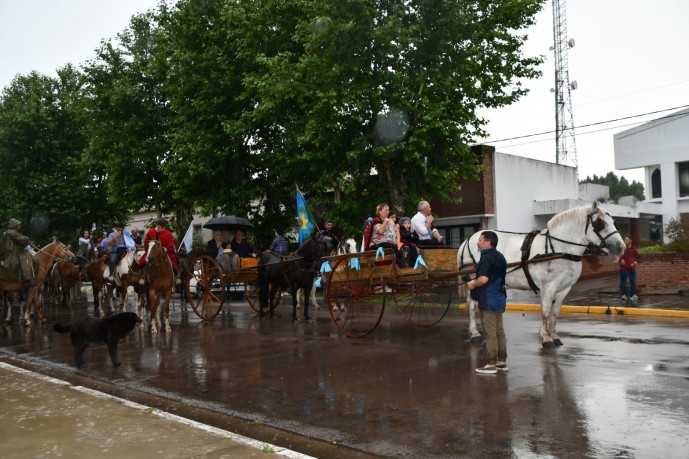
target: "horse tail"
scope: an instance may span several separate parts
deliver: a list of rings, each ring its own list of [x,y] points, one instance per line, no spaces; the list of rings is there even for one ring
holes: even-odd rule
[[[60,323],[55,323],[53,327],[54,331],[58,333],[66,333],[71,331],[71,324],[63,325]]]

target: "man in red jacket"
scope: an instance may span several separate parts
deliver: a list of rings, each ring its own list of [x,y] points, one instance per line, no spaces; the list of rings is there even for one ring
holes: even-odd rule
[[[636,289],[636,268],[640,260],[640,255],[636,248],[632,246],[633,242],[630,237],[625,237],[624,240],[626,247],[623,255],[618,260],[620,272],[620,285],[621,299],[626,302],[628,298],[635,302],[638,300]],[[627,279],[629,282],[629,298],[627,295]]]
[[[175,283],[179,285],[180,281],[178,277],[178,264],[175,249],[175,243],[171,232],[165,228],[167,224],[166,220],[161,218],[156,221],[156,226],[147,231],[144,238],[144,246],[148,251],[148,245],[151,240],[159,240],[161,244],[166,250],[167,255],[173,267],[175,275]],[[144,268],[146,258],[144,255],[139,261],[139,267]]]

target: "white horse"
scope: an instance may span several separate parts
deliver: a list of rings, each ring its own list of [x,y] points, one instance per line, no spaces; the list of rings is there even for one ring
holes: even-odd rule
[[[335,255],[341,255],[349,253],[356,253],[357,251],[356,241],[352,238],[347,238],[345,241],[341,242],[338,245],[335,251]],[[312,287],[309,302],[309,306],[317,310],[320,310],[320,306],[317,301],[316,296],[316,287],[315,282],[318,280],[316,279]],[[297,307],[303,307],[304,298],[304,294],[303,289],[299,289],[297,293],[297,297],[298,303]]]
[[[571,209],[555,215],[547,224],[547,228],[538,232],[533,238],[523,258],[522,246],[527,236],[518,234],[495,231],[498,236],[497,250],[505,256],[508,266],[506,281],[507,287],[529,291],[534,286],[540,291],[541,307],[541,318],[540,337],[543,348],[550,348],[563,345],[556,332],[556,323],[562,303],[571,288],[577,281],[582,269],[581,257],[588,246],[593,246],[610,256],[623,254],[625,247],[623,240],[616,228],[612,218],[595,201],[591,207],[584,206]],[[478,238],[483,231],[478,231],[460,246],[457,258],[459,270],[466,270],[479,261],[480,255],[477,246]],[[472,339],[480,336],[476,326],[475,303],[467,294],[468,290],[463,282],[459,288],[459,295],[466,298],[470,317],[469,329]],[[547,261],[537,262],[537,257],[548,257]],[[527,278],[525,271],[528,271],[531,282]]]
[[[146,252],[142,249],[128,251],[125,256],[118,261],[115,268],[114,279],[115,287],[111,287],[103,289],[104,300],[103,302],[106,307],[112,307],[111,302],[118,296],[113,293],[116,287],[120,287],[122,291],[121,303],[117,307],[118,310],[125,311],[128,304],[133,311],[137,306],[135,302],[129,293],[129,287],[133,287],[140,280],[140,275],[131,271],[131,266],[138,263],[141,258]],[[110,275],[109,266],[105,264],[103,276],[108,278]],[[105,311],[101,309],[100,315],[105,316]]]

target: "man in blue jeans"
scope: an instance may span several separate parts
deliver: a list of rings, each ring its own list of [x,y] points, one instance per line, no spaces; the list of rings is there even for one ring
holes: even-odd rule
[[[620,278],[620,290],[622,302],[628,299],[634,302],[638,301],[638,298],[636,288],[636,270],[637,266],[640,261],[640,255],[636,248],[632,246],[633,242],[630,237],[625,237],[624,240],[626,248],[622,256],[618,258]],[[629,282],[629,293],[627,290],[627,282]]]
[[[480,259],[477,265],[477,278],[467,283],[467,287],[472,290],[477,288],[480,315],[484,330],[488,363],[484,366],[474,370],[480,374],[495,374],[499,371],[508,372],[506,360],[507,356],[506,338],[503,326],[503,316],[506,306],[505,280],[506,274],[506,261],[503,255],[497,251],[498,237],[494,231],[485,231],[479,236],[478,247],[481,253]]]

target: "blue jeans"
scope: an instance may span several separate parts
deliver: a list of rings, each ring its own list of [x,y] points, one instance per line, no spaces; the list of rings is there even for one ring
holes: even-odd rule
[[[627,287],[627,280],[629,280],[630,292],[629,297],[636,295],[636,271],[632,270],[627,271],[625,270],[620,270],[620,291],[622,295],[626,295]]]

